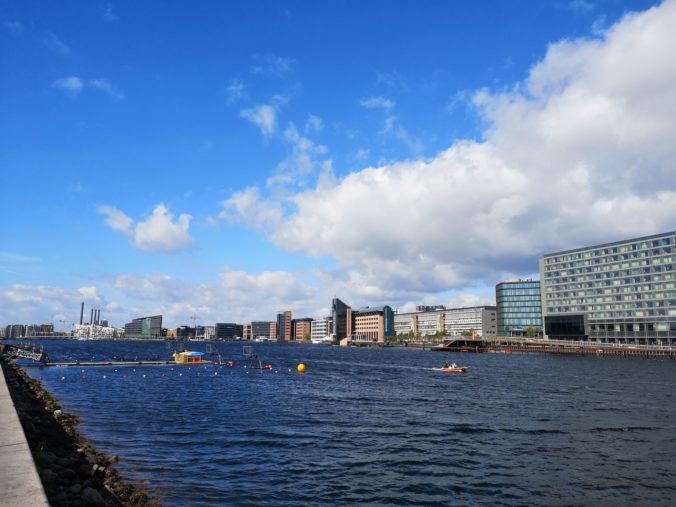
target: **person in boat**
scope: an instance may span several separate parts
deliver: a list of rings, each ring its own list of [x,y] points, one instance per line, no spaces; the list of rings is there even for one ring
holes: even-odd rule
[[[448,369],[449,367],[449,363],[446,361],[443,366],[444,369]]]
[[[458,367],[456,363],[452,363],[451,368],[456,368]]]

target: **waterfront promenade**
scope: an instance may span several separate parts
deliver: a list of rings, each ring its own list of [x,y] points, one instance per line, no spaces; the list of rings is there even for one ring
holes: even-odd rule
[[[49,506],[47,499],[34,463],[32,455],[7,386],[3,370],[0,380],[0,427],[2,431],[0,435],[0,504],[18,507],[29,507]]]

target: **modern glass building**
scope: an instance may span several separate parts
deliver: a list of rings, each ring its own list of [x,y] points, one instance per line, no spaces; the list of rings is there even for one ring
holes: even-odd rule
[[[162,334],[162,315],[155,315],[157,316],[144,317],[133,319],[132,322],[125,324],[125,338],[142,339],[160,339]]]
[[[509,280],[496,285],[497,323],[497,332],[499,336],[527,336],[529,328],[532,328],[537,336],[541,336],[543,332],[541,302],[541,292],[540,281],[526,280]]]
[[[620,343],[676,346],[676,273],[674,269],[676,254],[676,231],[667,233],[544,255],[540,262],[543,315],[546,335],[551,339],[587,340],[603,343]]]

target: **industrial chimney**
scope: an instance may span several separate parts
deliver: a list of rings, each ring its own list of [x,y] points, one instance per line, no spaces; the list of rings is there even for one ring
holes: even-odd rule
[[[79,322],[81,326],[83,324],[83,320],[84,304],[86,303],[82,302],[81,305],[80,320]]]

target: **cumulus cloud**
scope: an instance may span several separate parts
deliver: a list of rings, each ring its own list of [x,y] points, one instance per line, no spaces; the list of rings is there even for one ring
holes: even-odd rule
[[[276,129],[276,111],[274,107],[266,104],[258,105],[252,108],[241,110],[240,115],[241,117],[250,121],[260,129],[263,136],[268,137],[274,133]]]
[[[219,218],[229,222],[235,222],[242,221],[251,228],[265,230],[278,225],[281,221],[283,213],[281,205],[278,201],[263,200],[259,190],[255,187],[251,187],[242,191],[236,192],[228,199],[222,202],[223,209],[219,214]]]
[[[187,214],[181,214],[174,223],[174,216],[164,204],[160,203],[154,209],[152,215],[143,221],[139,221],[134,225],[133,219],[114,207],[108,206],[100,206],[97,211],[106,217],[105,223],[112,229],[125,235],[134,247],[147,252],[173,253],[193,249],[194,241],[188,231],[192,216]]]
[[[537,271],[537,259],[542,253],[674,229],[676,218],[676,119],[676,39],[671,32],[676,23],[676,2],[667,2],[644,13],[628,15],[597,38],[563,41],[550,46],[544,59],[534,66],[524,81],[505,93],[477,92],[472,100],[488,127],[481,142],[460,140],[430,160],[414,160],[365,168],[331,184],[324,183],[285,199],[295,210],[283,217],[269,235],[274,244],[286,249],[335,259],[339,268],[326,275],[328,282],[346,281],[374,298],[393,297],[406,302],[406,294],[424,294],[485,283],[490,286],[509,274],[526,275]],[[362,101],[362,106],[392,109],[387,99],[376,97]]]

